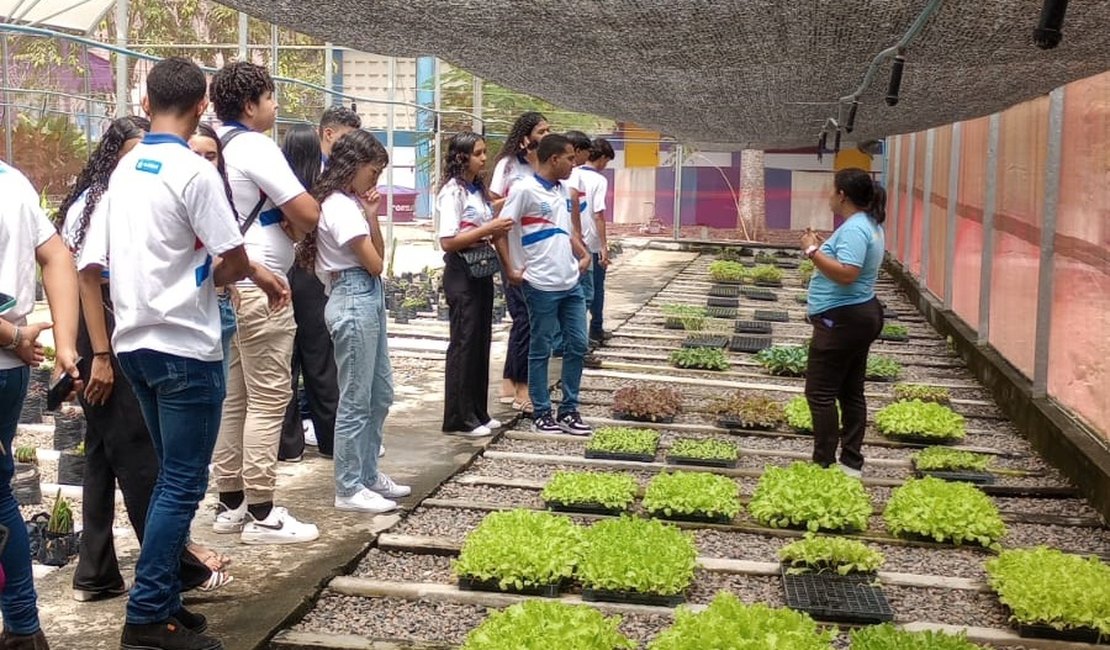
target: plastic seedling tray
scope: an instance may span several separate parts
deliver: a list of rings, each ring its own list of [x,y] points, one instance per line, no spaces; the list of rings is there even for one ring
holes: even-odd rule
[[[788,573],[784,565],[781,574],[788,607],[808,614],[817,620],[840,623],[859,624],[879,623],[893,620],[893,612],[880,587],[872,584],[873,576],[843,576],[833,573],[810,573],[794,575]]]
[[[707,316],[714,318],[731,319],[735,319],[737,310],[735,308],[719,307],[709,307],[707,310]]]
[[[545,501],[546,509],[558,512],[577,513],[612,516],[617,516],[628,511],[624,509],[607,507],[595,502],[589,502],[567,503],[556,501]]]
[[[738,336],[732,337],[729,343],[729,350],[735,352],[755,353],[772,346],[771,336]]]
[[[654,417],[649,417],[630,414],[620,411],[615,410],[612,412],[614,419],[639,422],[673,423],[674,419],[673,415]]]
[[[904,342],[909,341],[909,335],[900,335],[880,334],[878,338],[883,341],[898,342]]]
[[[789,322],[789,313],[785,311],[769,310],[754,310],[754,319],[757,321],[782,322]]]
[[[995,483],[995,476],[989,472],[965,471],[920,470],[915,468],[915,475],[919,478],[926,476],[930,476],[944,480],[954,482],[964,482],[979,485],[987,485]]]
[[[876,376],[865,376],[866,381],[882,383],[890,383],[898,381],[898,377]]]
[[[919,434],[897,435],[883,434],[888,438],[895,441],[904,443],[926,445],[926,446],[935,445],[953,445],[958,444],[962,440],[955,438],[944,438],[933,436],[927,436]]]
[[[739,299],[735,297],[725,297],[711,296],[707,298],[707,307],[718,307],[737,308],[739,305]]]
[[[732,415],[723,414],[718,416],[716,423],[718,427],[733,430],[741,429],[759,431],[769,431],[775,429],[775,425],[769,425],[757,423],[746,422]]]
[[[684,330],[685,328],[684,324],[682,319],[678,317],[666,317],[664,324],[665,329],[680,330]]]
[[[609,602],[630,604],[651,605],[667,607],[675,607],[686,602],[685,594],[680,594],[672,596],[667,596],[630,591],[623,591],[583,588],[582,593],[582,599],[587,602]]]
[[[1012,609],[1003,603],[1003,608],[1007,617],[1011,622],[1011,626],[1017,631],[1019,636],[1025,638],[1036,638],[1080,642],[1094,644],[1103,644],[1110,643],[1110,638],[1100,636],[1099,630],[1088,627],[1074,627],[1060,630],[1046,624],[1038,623],[1027,623],[1014,620]]]
[[[458,580],[458,586],[460,590],[505,593],[552,598],[558,598],[561,588],[560,584],[526,586],[518,590],[513,584],[505,588],[501,588],[497,579],[482,580],[466,576],[460,576]]]
[[[717,285],[738,286],[743,283],[743,279],[713,279],[712,281]]]
[[[665,461],[670,464],[696,466],[733,468],[737,467],[738,459],[710,459],[679,456],[668,454]]]
[[[715,284],[710,287],[708,294],[709,296],[718,297],[737,297],[741,291],[741,287],[737,285],[723,284]]]
[[[778,297],[775,293],[769,290],[755,287],[743,287],[741,290],[741,295],[746,298],[753,300],[764,301],[777,301]]]
[[[648,512],[650,517],[671,521],[698,523],[723,524],[731,524],[732,518],[725,514],[711,515],[703,513],[674,513],[667,515],[660,511],[654,512]]]
[[[761,334],[770,335],[772,332],[772,327],[769,322],[759,321],[736,321],[734,329],[735,333],[740,334]]]
[[[758,287],[772,287],[781,288],[783,284],[782,280],[774,280],[758,279],[753,283]]]
[[[787,269],[795,269],[799,268],[799,262],[794,259],[785,258],[783,259],[776,259],[775,264],[778,268]]]
[[[612,452],[586,449],[584,458],[591,459],[615,460],[622,461],[647,462],[654,462],[655,458],[655,454],[623,452]]]
[[[685,348],[724,348],[729,342],[728,337],[721,335],[713,335],[700,334],[688,336],[681,345]]]
[[[883,318],[887,320],[897,320],[899,317],[898,313],[888,308],[884,308],[883,314]]]

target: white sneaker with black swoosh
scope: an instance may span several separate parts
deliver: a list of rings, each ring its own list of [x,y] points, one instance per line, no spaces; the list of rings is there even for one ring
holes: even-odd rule
[[[256,520],[248,514],[248,522],[244,525],[241,535],[241,542],[245,544],[257,545],[272,544],[291,544],[315,541],[319,536],[317,525],[300,522],[289,513],[286,508],[275,506],[264,520]]]

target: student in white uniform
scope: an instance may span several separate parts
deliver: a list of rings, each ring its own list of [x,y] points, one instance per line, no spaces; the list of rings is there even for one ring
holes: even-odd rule
[[[592,299],[586,302],[590,312],[589,337],[592,344],[601,345],[613,335],[603,329],[604,284],[609,261],[606,223],[607,207],[608,179],[601,173],[613,159],[615,155],[612,145],[602,137],[593,140],[587,163],[577,168],[577,186],[572,186],[572,194],[579,193],[578,203],[586,202],[586,213],[581,220],[586,248],[590,251],[592,259]]]
[[[93,215],[78,264],[83,295],[98,296],[103,271],[108,269],[110,293],[117,324],[110,343],[140,405],[159,460],[159,477],[152,497],[121,640],[122,650],[220,650],[222,642],[200,632],[208,627],[203,616],[188,611],[181,605],[179,563],[195,512],[206,491],[209,462],[218,431],[225,389],[216,287],[254,275],[223,182],[215,168],[190,150],[187,143],[207,107],[205,75],[192,61],[172,57],[150,68],[143,108],[151,117],[151,131],[119,164],[110,181],[108,190]],[[102,306],[86,301],[83,311],[95,346],[106,337]],[[273,300],[283,300],[283,285],[267,281],[263,282]]]
[[[43,361],[43,344],[37,340],[43,330],[51,328],[49,323],[26,324],[35,306],[36,263],[41,266],[43,282],[50,306],[56,352],[56,376],[63,372],[78,378],[76,340],[78,313],[78,289],[72,256],[40,207],[38,193],[22,173],[0,161],[0,253],[0,292],[7,297],[0,299],[0,445],[0,524],[8,529],[8,539],[0,560],[6,578],[0,602],[3,624],[0,647],[15,650],[48,650],[48,643],[40,627],[26,526],[10,487],[14,472],[14,438],[29,382],[30,369]]]
[[[492,333],[493,275],[499,268],[498,257],[493,245],[504,246],[504,237],[514,224],[511,220],[495,218],[486,193],[482,174],[486,161],[486,143],[483,137],[473,132],[462,132],[453,136],[449,142],[442,185],[437,197],[440,243],[445,252],[443,282],[450,313],[450,336],[446,361],[443,432],[474,437],[491,435],[494,429],[500,428],[500,422],[490,417],[487,406],[490,346]]]
[[[213,464],[220,503],[213,527],[217,533],[240,533],[240,541],[249,544],[280,544],[308,542],[320,536],[316,525],[300,522],[285,508],[274,505],[279,440],[291,396],[291,361],[296,328],[292,308],[271,312],[263,292],[249,280],[238,283],[237,330],[232,340],[227,397]],[[244,236],[249,255],[284,279],[294,263],[294,240],[316,227],[320,207],[296,177],[276,143],[263,133],[275,126],[277,106],[273,96],[274,82],[264,67],[247,62],[233,62],[216,72],[211,83],[211,98],[222,127],[217,131],[224,143],[224,155],[236,210],[243,226],[255,215]]]
[[[395,500],[411,494],[411,488],[396,483],[378,468],[378,457],[385,420],[393,400],[392,369],[389,361],[382,280],[384,244],[377,216],[380,198],[375,189],[381,171],[388,163],[388,153],[370,132],[357,130],[341,137],[333,147],[328,166],[313,192],[323,210],[315,237],[306,238],[304,257],[314,261],[316,272],[330,295],[325,310],[325,320],[334,345],[340,390],[334,445],[335,508],[345,510],[378,513],[397,509]]]

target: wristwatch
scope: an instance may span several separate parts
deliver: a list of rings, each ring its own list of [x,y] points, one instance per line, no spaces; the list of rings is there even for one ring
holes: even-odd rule
[[[819,250],[819,246],[815,245],[810,245],[804,252],[805,257],[812,259],[815,253]]]

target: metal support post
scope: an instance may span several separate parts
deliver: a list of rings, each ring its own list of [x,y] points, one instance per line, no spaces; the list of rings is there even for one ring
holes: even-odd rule
[[[899,211],[901,199],[901,194],[898,189],[901,180],[902,135],[887,139],[891,144],[889,158],[889,176],[887,188],[889,197],[892,203],[891,209],[888,215],[888,222],[884,230],[888,233],[892,233],[894,238],[888,247],[892,254],[892,257],[897,258],[896,246],[899,221]]]
[[[916,134],[910,134],[910,143],[906,184],[906,216],[905,223],[899,225],[903,228],[902,245],[902,256],[905,269],[912,275],[912,267],[911,252],[914,203],[914,185],[916,170],[916,145],[917,141]]]
[[[115,72],[116,90],[116,106],[115,113],[117,118],[123,117],[129,114],[129,74],[127,57],[121,53],[116,53],[116,68]],[[129,24],[129,0],[116,0],[116,45],[121,48],[126,48],[128,44]]]
[[[392,249],[394,232],[393,222],[394,202],[394,168],[396,160],[394,146],[394,120],[396,84],[396,57],[390,56],[388,60],[388,81],[387,92],[390,103],[387,107],[387,147],[390,163],[386,169],[388,187],[386,196],[387,216],[386,226],[387,230],[384,243],[387,256]]]
[[[978,344],[985,345],[989,340],[991,289],[995,241],[996,237],[994,223],[997,191],[998,152],[1000,135],[1000,114],[996,113],[989,117],[988,128],[987,167],[985,177],[985,192],[982,225],[982,244],[980,278]]]
[[[484,113],[483,109],[484,103],[483,83],[482,79],[475,75],[473,79],[472,94],[473,92],[473,111],[472,130],[477,133],[484,134]]]
[[[951,310],[953,306],[954,292],[953,284],[954,280],[957,219],[957,212],[962,145],[962,123],[955,123],[952,128],[951,149],[950,153],[948,186],[947,190],[948,198],[946,225],[944,282],[944,298],[943,303],[945,308]]]
[[[275,24],[271,24],[271,52],[270,56],[271,62],[271,75],[275,77],[280,75],[280,69],[279,65],[280,61],[279,36],[278,26]],[[279,86],[276,82],[274,85],[273,97],[276,107],[276,118],[280,117],[280,97]],[[280,139],[277,119],[272,129],[272,139],[280,144]]]
[[[1035,398],[1044,398],[1048,391],[1048,375],[1050,358],[1052,309],[1054,301],[1054,280],[1055,242],[1057,226],[1062,148],[1064,98],[1064,87],[1058,87],[1050,93],[1048,142],[1044,184],[1044,202],[1041,227],[1041,241],[1038,280],[1034,358],[1034,370],[1032,392]]]
[[[673,237],[676,241],[681,239],[681,205],[682,179],[684,152],[684,146],[680,143],[676,143],[674,147],[674,184],[673,207]]]
[[[926,147],[924,177],[921,249],[921,281],[924,288],[929,291],[928,273],[931,249],[930,242],[932,229],[931,227],[932,197],[934,177],[935,129],[930,128],[926,133]]]
[[[247,14],[243,12],[238,12],[238,56],[240,61],[248,61],[249,22],[249,18]]]
[[[13,152],[13,104],[9,90],[9,38],[6,32],[0,35],[2,45],[2,57],[3,107],[4,111],[3,116],[5,139],[5,145],[4,160],[8,163],[14,165]]]
[[[91,155],[93,138],[92,133],[92,109],[91,111],[92,100],[89,57],[89,49],[87,44],[82,46],[83,72],[82,76],[84,97],[83,129],[86,137],[86,141],[89,145],[88,149]]]

